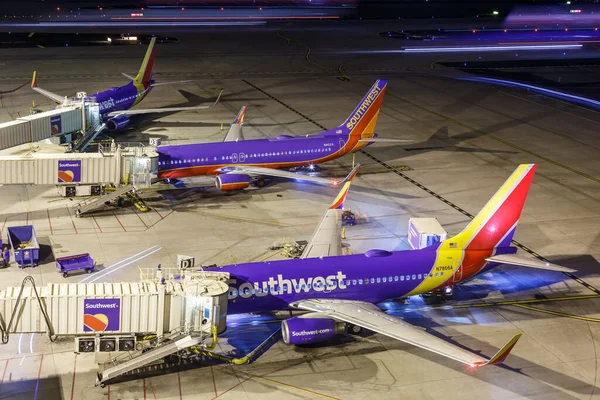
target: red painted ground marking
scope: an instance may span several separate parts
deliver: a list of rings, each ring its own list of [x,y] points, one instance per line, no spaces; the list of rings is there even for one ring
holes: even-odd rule
[[[127,231],[123,225],[114,211],[113,210],[113,214],[117,220],[124,231],[127,232]]]
[[[227,393],[237,387],[249,380],[252,377],[249,377],[228,389],[222,393],[214,397],[212,400],[216,399]]]
[[[143,224],[146,228],[147,230],[149,227],[141,217],[139,213],[136,210],[135,212],[135,208],[134,207],[134,212],[138,217]]]
[[[110,400],[110,385],[107,386],[108,392],[108,400]]]
[[[94,216],[92,216],[92,218],[96,224],[96,225],[100,231],[100,233],[104,233],[103,232]]]
[[[212,379],[213,383],[213,387],[215,395],[216,397],[217,395],[216,381],[215,378],[214,370],[213,366],[210,367],[211,371]]]
[[[144,377],[143,382],[143,388],[144,400],[146,400],[147,396],[146,398],[146,380]]]
[[[180,375],[178,371],[177,374],[178,380],[179,392],[180,400],[182,400],[182,391],[181,386]]]
[[[53,230],[51,222],[51,219],[49,213],[49,209],[47,209],[47,213],[49,225],[50,231],[52,236],[53,233]]]
[[[72,382],[71,399],[72,400],[74,399],[74,388],[75,382],[76,370],[77,354],[75,354],[74,362],[74,366]]]
[[[78,233],[78,232],[72,216],[68,207],[69,206],[65,206],[72,221],[72,224],[74,229],[76,233],[77,235]]]
[[[2,377],[0,383],[0,389],[1,391],[2,386],[1,386],[4,381],[9,361],[10,360],[6,360],[5,366]]]

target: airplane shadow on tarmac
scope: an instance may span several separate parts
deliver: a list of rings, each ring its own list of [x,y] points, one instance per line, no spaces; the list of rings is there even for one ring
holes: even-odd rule
[[[12,373],[9,373],[2,383],[2,390],[0,393],[0,399],[5,399],[16,400],[37,398],[47,400],[61,400],[65,399],[60,389],[62,385],[59,376],[52,376],[44,378],[40,377],[38,380],[34,379],[15,380],[13,381],[11,377]]]

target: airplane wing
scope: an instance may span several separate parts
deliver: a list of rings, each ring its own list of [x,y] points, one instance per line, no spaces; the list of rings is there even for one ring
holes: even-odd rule
[[[153,113],[175,112],[182,111],[192,111],[212,108],[219,102],[222,92],[221,90],[216,100],[213,104],[209,105],[204,105],[192,107],[175,107],[165,108],[147,109],[127,110],[115,111],[108,113],[108,117],[115,117],[121,115],[135,115]]]
[[[334,201],[323,216],[318,226],[314,232],[300,258],[313,258],[342,255],[341,231],[342,225],[342,211],[344,202],[349,190],[352,181],[356,175],[361,164],[358,164],[351,173]]]
[[[245,114],[246,108],[245,104],[240,110],[237,116],[230,126],[228,131],[223,140],[223,142],[228,142],[235,141],[235,142],[244,140],[242,129],[243,121]]]
[[[37,75],[36,71],[34,71],[31,84],[31,88],[35,91],[50,99],[58,104],[60,104],[64,103],[65,99],[65,97],[54,93],[44,89],[38,87],[37,84]]]
[[[450,343],[419,328],[408,323],[400,318],[386,314],[376,306],[367,302],[331,299],[313,299],[294,302],[290,306],[298,309],[322,313],[334,319],[356,325],[381,334],[444,356],[468,365],[473,368],[487,365],[491,365],[503,362],[522,334],[516,335],[492,357],[488,359]]]
[[[226,167],[226,171],[222,173],[244,173],[250,175],[255,175],[270,176],[302,180],[319,184],[336,186],[346,182],[352,177],[353,171],[342,181],[319,177],[315,177],[307,175],[299,174],[292,172],[283,170],[252,166],[234,166],[232,167]]]
[[[570,273],[576,272],[577,270],[551,263],[543,261],[530,257],[517,254],[502,254],[500,255],[496,255],[486,258],[486,261],[519,266],[547,270]]]

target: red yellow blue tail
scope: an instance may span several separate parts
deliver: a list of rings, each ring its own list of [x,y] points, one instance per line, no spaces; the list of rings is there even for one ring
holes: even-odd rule
[[[153,64],[154,62],[154,49],[156,40],[157,39],[153,37],[150,42],[142,64],[138,73],[134,79],[134,83],[144,85],[145,87],[151,84]]]
[[[448,240],[455,248],[467,250],[490,250],[502,243],[509,244],[512,238],[531,184],[536,168],[535,164],[524,165],[519,166],[467,227],[459,234]]]
[[[343,209],[344,202],[348,193],[351,184],[353,180],[356,176],[360,167],[361,167],[361,162],[355,166],[355,167],[345,179],[344,179],[342,188],[341,189],[334,201],[328,209]]]

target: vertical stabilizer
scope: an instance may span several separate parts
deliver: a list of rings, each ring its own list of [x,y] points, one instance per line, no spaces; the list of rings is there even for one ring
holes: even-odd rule
[[[153,63],[154,63],[154,51],[156,39],[154,36],[151,40],[139,71],[134,80],[135,83],[147,84],[151,83]]]
[[[455,244],[456,248],[472,250],[482,250],[492,249],[498,246],[508,246],[511,241],[531,184],[536,168],[535,164],[524,164],[519,166],[467,227],[460,233],[447,241]]]
[[[373,86],[369,90],[362,100],[342,125],[338,129],[342,129],[342,133],[347,134],[351,137],[356,137],[360,139],[370,138],[374,136],[376,123],[378,118],[384,95],[387,85],[387,80],[377,80]]]

